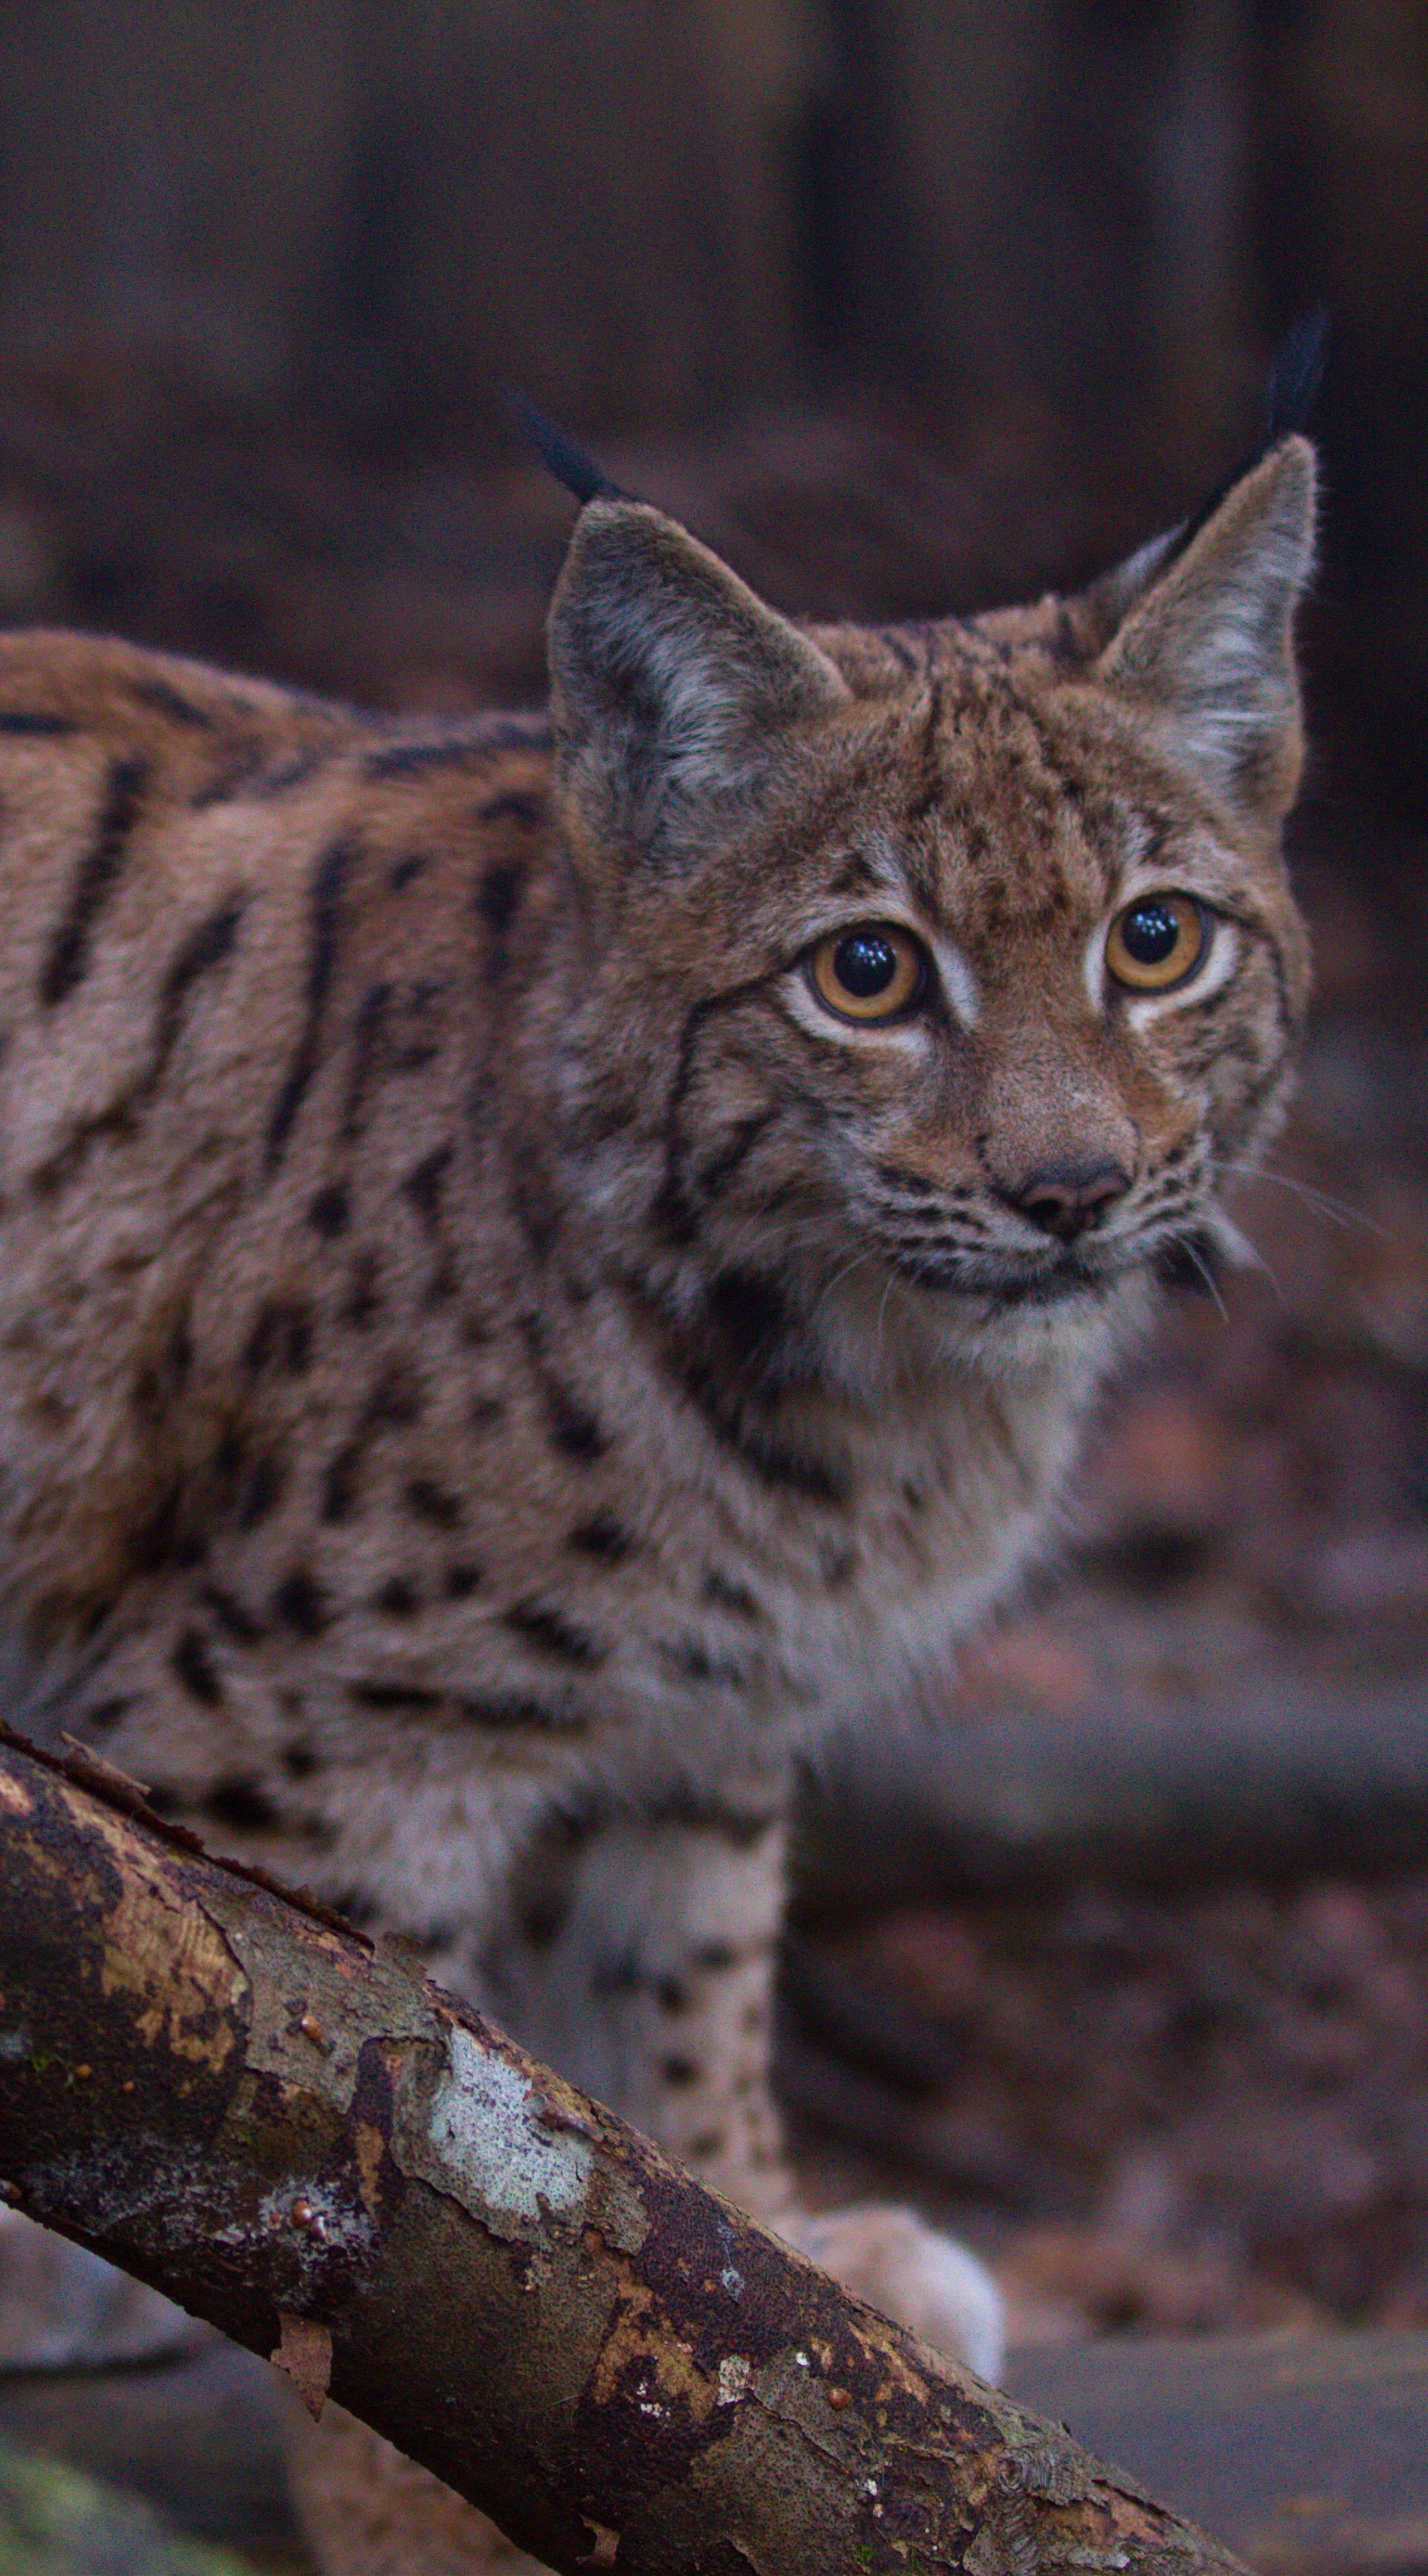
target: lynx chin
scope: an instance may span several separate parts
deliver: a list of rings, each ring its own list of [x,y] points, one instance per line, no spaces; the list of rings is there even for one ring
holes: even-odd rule
[[[1208,511],[1074,597],[910,628],[804,627],[777,613],[658,510],[601,492],[582,509],[549,617],[550,716],[433,724],[370,718],[118,643],[32,632],[0,639],[0,1565],[30,1723],[88,1737],[206,1839],[419,1944],[432,1971],[877,2303],[986,2375],[1000,2362],[998,2295],[973,2257],[897,2207],[800,2214],[768,2085],[769,1996],[790,1762],[820,1728],[894,1695],[991,1605],[1042,1542],[1092,1398],[1153,1306],[1156,1274],[1231,1238],[1218,1193],[1275,1128],[1307,992],[1306,947],[1278,848],[1303,756],[1292,624],[1312,552],[1313,450],[1283,436]],[[512,2552],[473,2511],[332,2409],[296,2443],[296,2477],[319,2562],[337,2576],[449,2576]]]

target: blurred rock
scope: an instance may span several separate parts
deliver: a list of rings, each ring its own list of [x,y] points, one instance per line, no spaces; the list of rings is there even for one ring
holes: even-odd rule
[[[211,2332],[158,2293],[124,2276],[92,2252],[39,2227],[15,2211],[0,2206],[0,2370],[60,2370],[152,2361],[198,2350]]]

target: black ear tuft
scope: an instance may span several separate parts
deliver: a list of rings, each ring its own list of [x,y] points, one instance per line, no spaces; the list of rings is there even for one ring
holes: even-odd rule
[[[1299,318],[1284,335],[1272,359],[1266,386],[1263,431],[1257,442],[1174,535],[1156,567],[1157,576],[1181,556],[1223,503],[1235,485],[1287,436],[1306,429],[1321,390],[1327,358],[1330,318],[1327,307],[1321,303]]]
[[[1328,307],[1321,302],[1301,317],[1287,330],[1272,359],[1266,390],[1262,454],[1290,433],[1306,431],[1321,390],[1327,361],[1330,321]]]
[[[503,398],[519,432],[554,477],[584,506],[594,499],[625,500],[633,498],[604,473],[590,453],[516,388],[503,388]]]

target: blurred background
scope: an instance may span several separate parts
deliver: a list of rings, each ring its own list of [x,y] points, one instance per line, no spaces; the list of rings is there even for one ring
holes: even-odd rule
[[[0,615],[108,629],[382,705],[451,710],[540,696],[542,616],[573,513],[510,438],[497,388],[513,381],[598,445],[618,479],[677,514],[787,610],[875,617],[967,609],[1079,579],[1198,502],[1254,437],[1268,355],[1286,323],[1322,297],[1335,331],[1321,424],[1328,501],[1323,572],[1304,629],[1316,761],[1292,849],[1318,952],[1319,998],[1295,1120],[1238,1212],[1264,1263],[1170,1309],[1160,1338],[1107,1408],[1061,1562],[923,1712],[885,1711],[811,1783],[786,1991],[783,2070],[813,2190],[911,2189],[1000,2261],[1021,2335],[1428,2321],[1428,727],[1428,497],[1428,10],[1404,0],[228,0],[32,0],[0,12]]]
[[[1322,740],[1400,805],[1428,794],[1417,709],[1424,680],[1422,410],[1428,367],[1428,24],[1413,0],[233,0],[29,0],[0,13],[0,595],[9,614],[64,614],[378,697],[446,701],[539,688],[539,617],[568,514],[515,458],[496,390],[511,381],[609,448],[622,472],[714,534],[795,608],[870,613],[962,608],[1073,576],[1203,494],[1254,426],[1266,353],[1285,321],[1322,296],[1334,311],[1337,353],[1322,413],[1333,507],[1314,641]]]

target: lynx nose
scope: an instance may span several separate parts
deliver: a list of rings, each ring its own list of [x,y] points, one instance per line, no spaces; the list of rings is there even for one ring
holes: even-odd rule
[[[1016,1209],[1041,1230],[1063,1241],[1072,1241],[1093,1225],[1128,1188],[1131,1176],[1122,1166],[1107,1159],[1092,1162],[1048,1164],[1029,1172],[1008,1195]]]

